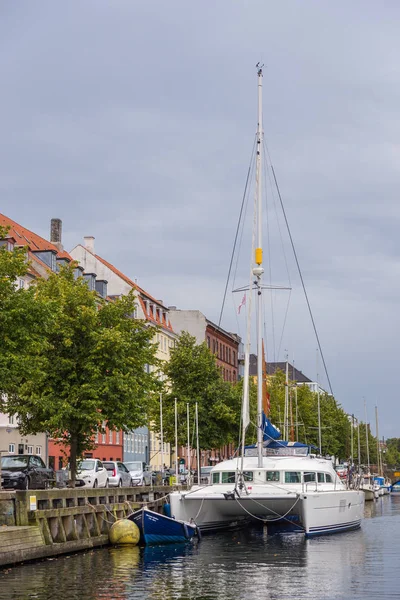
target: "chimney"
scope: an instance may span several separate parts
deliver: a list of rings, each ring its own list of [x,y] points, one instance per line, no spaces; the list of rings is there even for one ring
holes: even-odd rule
[[[92,253],[94,254],[94,236],[85,236],[84,239],[84,247]]]
[[[62,238],[62,223],[61,219],[55,218],[51,219],[50,242],[53,244],[61,251],[63,251]]]

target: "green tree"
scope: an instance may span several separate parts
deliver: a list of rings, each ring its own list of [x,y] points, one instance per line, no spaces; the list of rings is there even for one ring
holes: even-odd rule
[[[8,229],[0,226],[0,239],[3,243],[0,247],[0,342],[1,346],[0,359],[0,411],[8,412],[7,406],[11,397],[19,392],[21,384],[27,377],[34,378],[40,374],[40,361],[36,360],[38,354],[46,343],[44,334],[49,316],[49,312],[45,306],[36,302],[34,289],[21,289],[18,284],[18,280],[26,275],[28,268],[27,253],[25,248],[17,247],[11,250],[7,248]]]
[[[333,396],[326,393],[320,393],[320,406],[322,441],[322,453],[339,457],[344,460],[350,456],[350,442],[351,426],[347,414]],[[318,394],[310,390],[308,386],[297,386],[298,441],[317,447],[319,446],[318,423]],[[269,385],[271,412],[270,419],[283,430],[285,387],[285,373],[278,370],[270,380]],[[293,420],[295,428],[296,414],[294,387],[293,382],[289,381],[289,388],[291,392]],[[357,445],[355,436],[354,449]]]
[[[40,365],[40,374],[33,378],[26,377],[19,389],[18,394],[9,399],[9,412],[19,414],[21,432],[32,433],[46,431],[53,437],[62,439],[70,448],[70,462],[73,485],[76,477],[76,461],[84,450],[92,447],[94,432],[103,430],[103,422],[110,428],[124,431],[146,424],[150,395],[158,389],[158,384],[153,374],[149,373],[145,365],[156,365],[155,347],[152,341],[154,330],[142,321],[132,318],[136,306],[133,293],[113,302],[106,303],[91,291],[83,278],[74,279],[74,263],[44,280],[38,280],[35,297],[36,303],[51,309],[51,315],[45,332],[46,345],[40,349],[35,358]]]
[[[196,401],[198,403],[199,425],[199,444],[202,449],[218,448],[228,443],[237,441],[238,431],[236,427],[238,413],[240,413],[240,390],[235,386],[223,380],[214,355],[209,350],[206,344],[196,344],[196,339],[185,331],[179,337],[176,346],[172,351],[170,361],[164,365],[164,371],[170,384],[164,392],[163,409],[163,423],[164,435],[169,442],[174,443],[175,435],[175,424],[174,399],[177,398],[178,414],[178,444],[187,444],[187,403],[190,407],[190,416],[193,426]],[[160,419],[157,403],[153,410],[153,418],[156,428],[160,430]]]

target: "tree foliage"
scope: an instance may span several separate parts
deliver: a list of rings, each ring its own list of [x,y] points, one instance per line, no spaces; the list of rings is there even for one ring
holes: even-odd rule
[[[5,244],[0,247],[0,341],[1,345],[0,360],[0,410],[7,412],[7,394],[10,396],[18,392],[22,381],[29,377],[34,378],[40,373],[41,365],[37,358],[46,341],[43,335],[49,314],[45,306],[35,303],[35,291],[31,289],[27,290],[19,287],[18,282],[27,274],[28,266],[26,249],[17,246],[10,252]],[[0,227],[0,240],[4,241],[8,234],[8,229]]]
[[[76,460],[84,450],[92,447],[94,432],[103,430],[103,422],[111,429],[127,430],[146,424],[150,395],[158,389],[158,382],[145,366],[156,364],[155,347],[152,343],[154,330],[141,321],[131,318],[135,308],[135,299],[131,294],[108,304],[91,291],[83,278],[75,279],[74,270],[75,264],[61,269],[60,273],[50,275],[48,279],[38,281],[34,293],[35,305],[44,307],[48,317],[43,331],[44,343],[40,346],[33,359],[40,368],[36,369],[34,377],[25,377],[21,382],[17,394],[10,394],[8,402],[9,411],[19,415],[21,431],[27,433],[47,432],[53,437],[60,438],[70,446],[71,479],[75,479]]]
[[[195,409],[195,403],[198,402],[199,428],[199,444],[202,449],[218,448],[228,443],[237,441],[237,416],[240,411],[240,389],[223,380],[214,355],[209,350],[205,343],[198,345],[195,338],[184,331],[179,337],[176,346],[172,351],[170,361],[164,364],[164,371],[168,379],[169,383],[163,394],[163,427],[166,440],[174,444],[175,437],[175,422],[174,399],[177,398],[178,430],[178,442],[183,445],[187,443],[187,404],[189,404],[191,437],[193,432]],[[157,402],[153,408],[153,418],[156,428],[160,430],[160,418]]]
[[[357,428],[352,425],[348,415],[334,397],[326,393],[320,393],[321,436],[322,440],[322,453],[336,456],[342,460],[348,460],[351,455],[351,434],[353,426],[353,457],[358,461],[358,435]],[[318,394],[310,390],[307,386],[297,386],[297,424],[298,440],[319,448],[318,425]],[[283,430],[285,387],[285,374],[278,370],[274,376],[270,379],[269,386],[271,409],[271,420]],[[360,432],[361,463],[367,464],[366,439],[365,424],[360,423]],[[368,426],[368,435],[370,459],[370,463],[376,462],[376,439],[372,435]],[[294,429],[296,432],[296,400],[293,382],[288,382],[291,395]]]

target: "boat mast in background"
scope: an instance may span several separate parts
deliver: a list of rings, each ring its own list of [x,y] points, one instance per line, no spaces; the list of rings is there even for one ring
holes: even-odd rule
[[[322,454],[322,441],[321,422],[320,401],[320,396],[319,375],[319,359],[318,361],[319,353],[317,348],[317,354],[316,358],[317,366],[317,397],[318,419],[318,428],[319,448],[319,452],[321,456]]]
[[[364,398],[364,405],[365,419],[366,439],[367,462],[368,470],[368,474],[370,474],[370,464],[369,445],[368,427],[367,418],[367,411],[366,402]]]
[[[187,477],[190,478],[191,462],[191,458],[190,437],[190,416],[189,403],[187,403],[187,462],[186,466],[187,470]]]
[[[285,393],[284,416],[284,440],[289,440],[289,423],[288,425],[289,419],[289,390],[288,359],[288,355],[286,355],[285,381]]]
[[[196,429],[196,436],[197,458],[197,481],[199,485],[200,483],[200,477],[201,471],[200,460],[200,456],[199,435],[198,414],[198,404],[196,401],[195,405],[195,409]]]
[[[262,407],[263,402],[262,381],[262,293],[261,285],[262,283],[262,277],[264,270],[262,266],[262,177],[261,169],[262,165],[263,133],[262,110],[262,84],[263,74],[262,69],[263,65],[257,63],[258,89],[258,119],[256,141],[256,190],[255,192],[257,228],[257,245],[254,260],[256,266],[253,269],[254,282],[256,287],[257,301],[256,305],[257,311],[257,320],[256,318],[257,329],[257,427],[258,468],[263,466],[263,454]]]
[[[176,485],[178,482],[179,469],[178,464],[178,430],[177,409],[177,399],[176,397],[174,402],[175,416],[175,467]]]
[[[160,431],[161,451],[161,470],[162,476],[164,473],[164,447],[163,426],[163,411],[162,398],[162,394],[160,394]]]
[[[379,437],[378,418],[378,409],[376,405],[375,407],[376,428],[377,448],[377,459],[378,475],[382,477],[382,461],[380,443]]]

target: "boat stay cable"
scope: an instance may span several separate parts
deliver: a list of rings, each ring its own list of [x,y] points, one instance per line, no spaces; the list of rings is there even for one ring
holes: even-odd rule
[[[293,239],[291,231],[281,195],[280,190],[275,172],[269,153],[268,153],[271,169],[279,199],[281,207],[288,233],[297,268],[302,286],[306,301],[312,324],[316,338],[319,350],[324,367],[324,369],[327,379],[330,391],[333,397],[333,391],[328,371],[316,325],[307,292],[301,268],[299,262]]]
[[[246,199],[247,195],[249,181],[252,170],[254,153],[256,142],[256,138],[255,136],[251,154],[250,161],[247,173],[240,211],[237,225],[231,257],[226,281],[221,309],[218,324],[220,328],[222,319],[226,298],[228,287],[232,269],[233,262],[235,254],[237,242],[239,236],[240,226],[242,222],[242,217]]]

